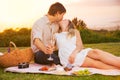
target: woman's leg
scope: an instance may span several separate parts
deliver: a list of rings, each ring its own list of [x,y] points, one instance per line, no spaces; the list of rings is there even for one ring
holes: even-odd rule
[[[97,60],[91,59],[93,58],[86,57],[82,65],[80,66],[84,67],[88,67],[100,69],[119,69],[117,67],[109,65]]]
[[[94,59],[102,61],[102,62],[110,65],[115,66],[120,68],[120,58],[118,58],[118,57],[111,54],[107,52],[97,49],[92,49],[94,50],[89,51],[87,56]]]

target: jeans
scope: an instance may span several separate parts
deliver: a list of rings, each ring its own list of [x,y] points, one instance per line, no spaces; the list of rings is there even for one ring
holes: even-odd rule
[[[60,60],[57,54],[58,54],[58,51],[54,51],[53,54],[51,54],[52,59],[53,57],[53,61],[49,61],[48,59],[50,56],[49,54],[45,54],[44,52],[40,51],[39,51],[35,53],[35,58],[34,56],[35,63],[42,64],[53,64],[53,63],[57,65],[58,64],[60,64]]]

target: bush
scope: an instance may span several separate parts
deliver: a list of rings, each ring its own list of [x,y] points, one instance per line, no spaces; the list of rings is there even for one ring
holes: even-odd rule
[[[9,46],[9,42],[11,41],[15,42],[15,44],[19,47],[23,46],[25,47],[30,46],[30,39],[31,29],[23,28],[18,31],[15,31],[11,29],[5,30],[4,32],[0,33],[0,47],[7,47]],[[100,31],[95,31],[87,29],[81,29],[80,31],[81,37],[83,41],[83,43],[90,43],[88,44],[93,43],[97,43],[112,42],[120,42],[120,32],[119,30],[115,31],[107,32],[109,31],[102,31],[104,30]]]
[[[118,30],[113,33],[113,37],[115,37],[120,38],[120,30]]]
[[[20,29],[19,31],[17,31],[10,29],[6,30],[2,33],[0,33],[0,47],[8,47],[9,45],[10,40],[11,41],[15,42],[15,43],[18,47],[22,46],[26,46],[24,47],[29,46],[30,46],[30,37],[31,29],[24,28]]]
[[[83,43],[97,43],[110,42],[120,42],[120,37],[118,36],[120,31],[118,32],[115,31],[113,36],[113,32],[104,32],[104,33],[99,31],[99,32],[94,31],[86,29],[84,29],[80,31],[81,36],[83,41]]]

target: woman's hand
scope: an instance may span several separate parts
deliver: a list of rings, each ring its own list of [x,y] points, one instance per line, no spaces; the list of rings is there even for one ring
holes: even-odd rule
[[[78,30],[76,30],[76,39],[77,37],[76,42],[76,47],[73,51],[71,55],[69,57],[69,61],[72,65],[74,63],[76,56],[76,54],[80,52],[83,48],[83,45],[82,40],[80,34]]]
[[[74,63],[76,55],[77,54],[73,53],[69,56],[69,61],[72,65]]]

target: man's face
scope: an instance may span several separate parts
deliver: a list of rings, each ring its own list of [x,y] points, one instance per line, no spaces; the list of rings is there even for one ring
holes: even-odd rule
[[[65,13],[59,14],[58,12],[56,15],[56,21],[58,22],[62,20]]]

